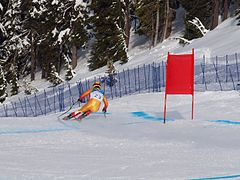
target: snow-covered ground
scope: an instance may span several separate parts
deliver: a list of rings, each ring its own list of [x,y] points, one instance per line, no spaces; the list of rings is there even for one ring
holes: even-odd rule
[[[59,179],[76,180],[133,180],[142,179],[146,180],[179,179],[218,178],[235,179],[240,178],[240,132],[240,100],[239,92],[234,91],[226,92],[196,92],[195,97],[195,119],[191,121],[191,96],[168,96],[167,109],[167,123],[163,125],[163,107],[164,93],[140,94],[125,97],[109,101],[109,113],[105,118],[103,114],[92,114],[80,123],[75,121],[61,121],[57,119],[58,114],[47,116],[31,118],[0,118],[0,125],[0,179],[17,180],[22,179],[47,180]]]

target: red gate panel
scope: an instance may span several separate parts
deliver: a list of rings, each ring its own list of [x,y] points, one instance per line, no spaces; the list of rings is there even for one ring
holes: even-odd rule
[[[164,116],[164,122],[165,124],[166,114],[166,105],[167,95],[170,94],[191,94],[192,96],[192,101],[194,98],[194,49],[192,49],[192,54],[184,54],[176,55],[168,53],[167,65],[166,72],[166,84],[165,95]],[[193,118],[193,100],[192,102],[192,120]]]

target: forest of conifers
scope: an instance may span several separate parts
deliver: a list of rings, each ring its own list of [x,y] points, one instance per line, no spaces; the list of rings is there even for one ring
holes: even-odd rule
[[[176,18],[176,11],[182,7],[185,11],[184,21],[185,29],[180,42],[184,44],[189,42],[190,40],[204,36],[203,29],[200,29],[197,23],[192,23],[197,19],[200,24],[207,30],[212,30],[219,25],[219,21],[223,21],[230,16],[235,16],[239,19],[239,14],[240,0],[132,0],[1,0],[0,6],[0,102],[8,95],[4,90],[7,83],[12,85],[11,95],[18,94],[18,79],[30,75],[32,82],[35,78],[35,73],[40,71],[42,78],[51,80],[54,75],[58,73],[65,67],[69,73],[77,66],[78,60],[78,51],[82,49],[89,51],[88,64],[89,70],[94,70],[105,65],[109,62],[114,62],[119,61],[123,64],[128,62],[128,54],[130,37],[130,33],[135,33],[146,36],[149,40],[150,46],[155,46],[170,36],[172,31],[172,23]],[[71,75],[68,75],[66,79],[67,80],[71,79]]]

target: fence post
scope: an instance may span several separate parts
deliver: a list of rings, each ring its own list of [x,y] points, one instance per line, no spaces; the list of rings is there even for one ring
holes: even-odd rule
[[[130,88],[131,84],[130,81],[130,77],[129,68],[128,71],[128,78],[129,90],[129,94],[131,94],[131,86]]]
[[[40,110],[43,116],[43,114],[44,114],[41,107],[40,103],[36,95],[36,92],[35,94],[36,100]],[[36,114],[36,116],[37,116],[37,115]]]
[[[104,80],[104,91],[105,93],[106,87],[106,81]],[[104,78],[105,80],[106,78],[106,76],[104,74]]]
[[[148,83],[150,83],[150,78],[151,68],[150,64],[148,64]],[[150,94],[150,88],[151,88],[150,84],[148,84],[148,91]]]
[[[37,106],[36,93],[34,93],[34,103],[35,111],[34,116],[38,116],[36,115],[37,113]]]
[[[125,70],[123,69],[124,83],[125,95],[127,95],[127,90],[126,83],[126,79]]]
[[[140,85],[140,73],[139,64],[138,67],[138,84],[139,94],[141,92]]]
[[[155,90],[155,73],[156,75],[155,70],[154,63],[153,61],[152,68],[152,86],[153,84],[152,88],[152,92],[156,91]]]
[[[231,71],[231,69],[229,69],[230,76],[232,81],[234,90],[236,90],[235,84],[233,78]]]
[[[121,82],[120,77],[120,73],[118,71],[118,75],[119,89],[119,93],[120,97],[122,97],[121,88]]]
[[[47,101],[49,108],[50,112],[52,112],[50,103],[48,99],[48,98],[47,96]]]
[[[60,87],[59,86],[58,92],[59,90],[58,100],[59,98],[59,110],[60,112],[64,110],[64,89]]]
[[[226,55],[226,82],[228,82],[228,55]]]
[[[26,98],[28,103],[31,110],[33,114],[34,117],[34,112],[32,108],[32,105],[31,105],[29,100],[27,96]]]
[[[134,85],[135,89],[134,87],[135,92],[134,90],[135,93],[137,90],[137,86],[136,88],[137,84],[136,86],[137,80],[136,73],[135,68],[135,66],[133,70],[134,76]]]
[[[216,77],[218,80],[220,86],[221,92],[223,90],[222,87],[220,79],[218,75],[217,67],[215,65],[213,61],[213,65],[216,71]]]
[[[216,73],[216,81],[217,83],[218,70],[218,56],[216,56],[216,69],[215,67]]]
[[[26,97],[24,97],[24,104],[26,115],[26,117],[28,117],[27,104]]]
[[[44,112],[46,116],[46,111],[47,101],[47,97],[45,89],[44,90],[44,98],[45,96],[44,103]]]
[[[23,106],[22,102],[20,98],[18,98],[19,101],[23,112],[23,116],[26,117],[26,116]]]
[[[146,69],[145,63],[143,66],[144,70],[144,74],[145,86],[145,91],[147,88],[147,82],[146,71],[145,67]]]
[[[4,103],[3,106],[5,113],[5,117],[9,117],[8,116],[7,110],[8,112],[7,103],[5,108],[5,106]]]
[[[201,66],[203,77],[202,84],[205,84],[205,92],[207,89],[207,87],[205,79],[205,62],[204,60],[202,64],[201,62]]]
[[[12,106],[12,108],[17,118],[17,109],[15,109],[15,107],[13,103],[14,102],[11,102]]]
[[[158,85],[159,91],[160,93],[161,91],[161,75],[160,77],[161,70],[161,66],[162,65],[158,64],[158,77],[159,77],[158,81],[159,87]]]
[[[110,86],[110,90],[112,99],[113,99],[113,93],[112,86]]]
[[[239,73],[238,64],[238,56],[237,58],[238,54],[236,52],[235,55],[236,63],[237,73],[238,81],[240,81]]]
[[[163,82],[162,85],[163,85],[163,87],[165,87],[165,75],[164,74],[165,71],[164,70],[166,70],[166,63],[165,63],[162,61],[162,76],[163,78],[162,79],[163,79]],[[165,65],[164,65],[165,64]]]
[[[73,105],[72,104],[72,94],[71,87],[70,83],[66,83],[68,84],[69,96],[69,103],[70,101],[69,106]]]
[[[117,83],[114,83],[115,76],[113,80],[112,80],[114,84],[113,84],[115,91],[115,97],[119,96],[118,95],[117,90]],[[111,82],[110,83],[111,85]]]
[[[85,79],[85,83],[86,91],[88,88],[88,83],[86,77]]]
[[[87,80],[88,88],[86,89],[89,89],[91,87],[89,79]]]

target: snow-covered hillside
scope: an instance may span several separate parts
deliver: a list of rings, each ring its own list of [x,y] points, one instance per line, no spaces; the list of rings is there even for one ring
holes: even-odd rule
[[[166,40],[162,43],[158,44],[156,47],[149,49],[149,45],[144,37],[140,37],[132,33],[131,45],[132,49],[129,50],[129,61],[127,64],[121,65],[119,63],[115,63],[116,69],[120,71],[124,69],[137,67],[138,65],[149,64],[153,62],[157,62],[166,61],[168,52],[176,54],[191,53],[191,49],[194,48],[195,50],[195,55],[196,63],[203,58],[204,55],[207,60],[212,57],[219,56],[231,55],[236,53],[240,53],[240,30],[239,26],[236,26],[237,22],[235,18],[229,18],[218,26],[217,28],[213,30],[208,32],[203,38],[196,39],[192,41],[192,43],[183,47],[183,46],[179,44],[176,38],[181,36],[182,30],[181,26]],[[106,71],[105,67],[92,72],[88,72],[86,59],[79,60],[79,64],[76,70],[78,72],[76,76],[72,81],[74,82],[80,78],[82,79],[84,78],[102,74]],[[179,15],[177,16],[179,17],[183,16],[182,11],[178,11]],[[135,43],[137,44],[145,42],[145,43],[139,46],[132,45]],[[176,22],[178,26],[180,22]]]
[[[130,49],[128,53],[129,57],[129,62],[121,66],[117,61],[115,64],[116,69],[120,71],[124,69],[137,67],[138,65],[149,64],[153,62],[157,62],[166,61],[168,52],[178,54],[187,53],[191,53],[191,49],[194,48],[195,50],[195,64],[202,59],[204,55],[207,60],[212,57],[219,56],[231,55],[235,53],[240,53],[240,30],[239,26],[236,26],[237,22],[235,18],[230,18],[221,23],[217,28],[209,32],[202,38],[197,39],[193,40],[191,44],[185,46],[181,46],[176,38],[182,36],[183,26],[181,17],[184,15],[184,10],[180,9],[177,13],[177,17],[178,17],[174,23],[173,33],[169,38],[162,43],[158,44],[156,47],[149,49],[149,45],[145,37],[140,37],[132,32],[131,37]],[[79,57],[78,65],[75,70],[76,74],[74,78],[69,83],[74,83],[82,79],[89,78],[100,75],[104,74],[106,70],[106,67],[101,68],[91,72],[90,73],[87,66],[88,52],[81,52],[82,56]],[[39,72],[36,82],[32,82],[32,85],[40,90],[51,85],[45,80],[40,80],[41,76]],[[61,72],[62,77],[64,77],[64,71]]]
[[[137,94],[116,99],[110,99],[107,117],[100,113],[91,114],[80,123],[75,121],[62,121],[56,117],[62,113],[53,113],[47,116],[21,118],[13,117],[0,119],[0,179],[19,180],[51,180],[55,179],[78,180],[173,180],[196,179],[200,180],[209,179],[235,179],[240,178],[240,159],[239,155],[240,149],[240,110],[240,92],[234,91],[210,92],[195,92],[195,111],[194,120],[191,120],[191,96],[169,96],[167,104],[167,123],[163,125],[163,114],[164,92],[154,93]],[[150,50],[145,38],[132,34],[131,45],[129,52],[129,61],[126,65],[115,64],[117,70],[133,68],[139,65],[155,62],[166,61],[167,53],[190,53],[194,47],[196,60],[203,57],[223,56],[229,54],[240,53],[240,28],[235,26],[236,22],[234,18],[229,18],[212,31],[208,32],[205,37],[194,40],[191,44],[184,47],[180,46],[175,38],[181,36],[181,21],[176,21],[174,32],[171,37]],[[79,59],[75,77],[69,83],[74,83],[78,80],[104,74],[106,69],[105,67],[92,72],[87,71],[87,54],[83,55]],[[39,79],[41,74],[37,74],[36,79],[31,85],[41,90],[51,85],[44,80]],[[177,16],[181,17],[183,13],[182,9]],[[8,97],[7,101],[12,99]]]

